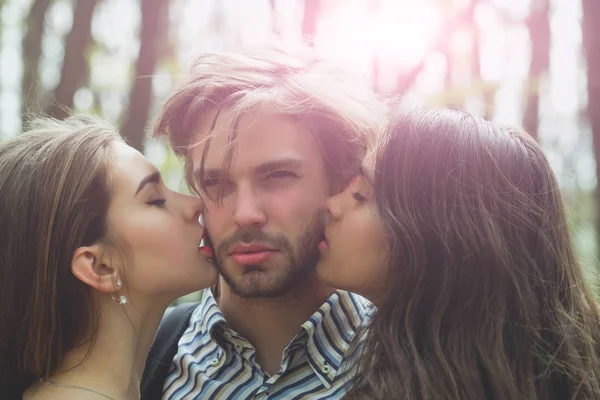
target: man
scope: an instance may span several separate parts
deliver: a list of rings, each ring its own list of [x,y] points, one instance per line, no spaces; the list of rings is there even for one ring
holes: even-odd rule
[[[385,120],[383,106],[369,88],[326,63],[311,57],[294,57],[272,48],[237,54],[207,54],[196,60],[189,76],[167,99],[156,122],[154,136],[167,136],[176,153],[185,158],[187,182],[206,202],[204,221],[220,275],[218,286],[205,292],[201,301],[187,312],[179,329],[162,328],[162,334],[171,337],[164,344],[160,331],[148,360],[142,389],[144,398],[158,398],[157,387],[162,391],[162,399],[268,399],[338,399],[345,393],[350,345],[358,328],[363,324],[369,305],[359,296],[327,287],[316,280],[314,269],[319,255],[317,246],[323,235],[325,198],[342,189],[358,173],[363,157]],[[164,378],[154,367],[169,364]],[[159,350],[171,346],[175,355]]]

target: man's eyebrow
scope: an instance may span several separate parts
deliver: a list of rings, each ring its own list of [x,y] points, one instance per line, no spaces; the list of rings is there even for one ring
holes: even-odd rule
[[[154,183],[155,184],[160,182],[161,178],[160,172],[156,171],[142,179],[136,191],[135,195],[137,196],[138,193],[148,184]]]
[[[304,162],[300,159],[292,158],[284,158],[280,159],[268,161],[261,164],[255,168],[255,174],[264,174],[275,170],[282,169],[289,169],[296,170],[300,169],[304,166]]]
[[[207,178],[209,179],[213,179],[221,177],[223,173],[222,169],[204,169],[204,171],[201,170],[201,168],[197,168],[192,171],[193,178],[197,181],[202,181],[202,180]]]
[[[300,169],[304,166],[304,162],[302,160],[294,158],[285,158],[281,159],[273,160],[262,163],[254,168],[254,173],[259,175],[280,169],[289,169],[296,170]],[[227,173],[220,168],[215,168],[205,169],[203,174],[199,167],[193,171],[193,175],[196,180],[222,178]]]

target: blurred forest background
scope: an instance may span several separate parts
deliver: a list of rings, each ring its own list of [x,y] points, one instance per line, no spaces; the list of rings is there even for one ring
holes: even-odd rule
[[[0,141],[20,132],[26,113],[39,111],[64,118],[66,108],[97,114],[113,122],[133,146],[143,151],[161,170],[169,187],[183,191],[181,164],[163,144],[144,138],[148,127],[174,82],[188,70],[191,60],[202,52],[232,50],[276,41],[291,46],[305,41],[350,71],[368,77],[375,90],[385,96],[401,94],[426,105],[462,108],[496,121],[524,126],[542,144],[557,174],[568,205],[573,236],[589,278],[595,281],[599,271],[600,197],[598,193],[600,150],[600,0],[124,0],[0,0]]]

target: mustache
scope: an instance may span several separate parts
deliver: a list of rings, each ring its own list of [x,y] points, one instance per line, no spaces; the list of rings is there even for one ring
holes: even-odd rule
[[[288,238],[283,233],[271,234],[266,233],[258,227],[241,228],[236,231],[230,236],[222,240],[215,250],[215,255],[224,256],[230,253],[230,249],[241,243],[253,243],[263,245],[271,248],[277,250],[283,249],[289,251],[294,249]],[[315,215],[311,224],[314,228],[315,236],[312,240],[320,240],[321,236],[324,236],[324,229],[331,219],[329,212],[323,208]]]
[[[288,239],[282,234],[276,234],[274,235],[268,234],[258,228],[242,228],[221,242],[216,250],[219,255],[228,254],[230,249],[236,245],[242,243],[254,243],[264,245],[274,249],[279,249],[288,247]]]

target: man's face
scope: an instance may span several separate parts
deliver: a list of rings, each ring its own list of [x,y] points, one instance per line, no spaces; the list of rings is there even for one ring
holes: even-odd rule
[[[317,246],[322,236],[324,220],[324,201],[330,193],[330,189],[321,152],[310,134],[293,121],[283,116],[267,113],[243,115],[238,121],[236,141],[230,143],[232,117],[226,110],[222,110],[216,120],[203,174],[200,169],[205,144],[197,145],[191,153],[194,175],[194,183],[207,203],[203,218],[214,248],[220,273],[233,291],[241,297],[276,297],[284,294],[312,273],[319,256]],[[216,112],[207,114],[196,134],[198,142],[207,136]],[[222,168],[228,146],[233,146],[233,159],[227,171]]]

